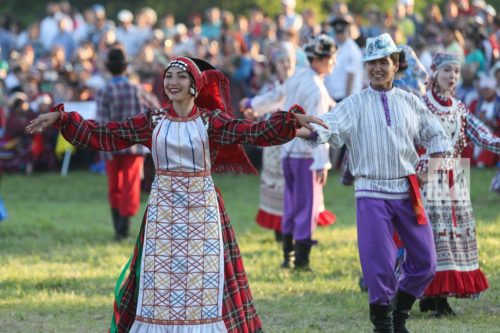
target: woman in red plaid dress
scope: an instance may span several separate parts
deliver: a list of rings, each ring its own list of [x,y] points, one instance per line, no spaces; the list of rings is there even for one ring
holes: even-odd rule
[[[55,112],[40,116],[27,127],[28,132],[41,132],[45,127],[55,124],[67,140],[80,149],[89,148],[106,151],[121,149],[139,143],[151,149],[156,169],[156,174],[134,253],[122,272],[116,287],[114,311],[110,332],[188,332],[192,333],[229,332],[262,332],[262,325],[255,309],[235,237],[224,207],[222,196],[213,184],[211,172],[256,173],[239,144],[244,143],[266,146],[285,143],[295,137],[297,128],[314,123],[325,125],[315,118],[301,114],[302,108],[293,106],[289,112],[276,112],[267,121],[255,122],[234,119],[230,110],[228,82],[224,76],[204,61],[178,56],[166,68],[164,81],[166,108],[147,112],[123,121],[101,124],[91,120],[84,120],[77,112],[64,112],[63,104],[53,108]]]

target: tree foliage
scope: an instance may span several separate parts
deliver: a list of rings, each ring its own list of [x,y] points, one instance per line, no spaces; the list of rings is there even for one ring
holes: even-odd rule
[[[198,0],[194,1],[186,0],[174,0],[170,1],[160,0],[145,0],[141,1],[131,0],[122,0],[118,1],[100,1],[106,7],[108,18],[116,20],[116,14],[120,9],[127,8],[133,11],[145,6],[149,6],[155,9],[160,16],[167,12],[173,13],[179,22],[186,22],[189,16],[194,13],[203,14],[205,9],[213,6],[217,6],[223,9],[228,10],[236,14],[248,14],[250,9],[255,6],[259,6],[269,15],[273,17],[280,12],[280,0]],[[18,20],[25,26],[37,19],[41,19],[45,14],[45,8],[46,2],[42,1],[24,0],[3,0],[0,9],[0,14],[8,14]],[[345,0],[349,5],[352,11],[361,15],[368,4],[372,5],[376,5],[383,10],[390,10],[397,0]],[[335,1],[329,0],[297,0],[297,10],[300,11],[306,8],[314,8],[321,19],[326,16],[331,5]],[[90,7],[94,4],[99,2],[99,0],[70,0],[71,4],[80,10]],[[422,10],[430,3],[444,4],[446,0],[426,0],[424,1],[415,1],[417,12]],[[500,8],[500,0],[487,0],[496,8]]]

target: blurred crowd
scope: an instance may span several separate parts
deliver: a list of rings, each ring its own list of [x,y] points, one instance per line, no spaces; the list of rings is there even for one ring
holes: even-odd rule
[[[389,32],[397,44],[411,46],[426,71],[430,72],[433,53],[442,50],[458,53],[462,62],[462,80],[455,94],[498,135],[500,131],[500,19],[494,7],[481,0],[449,0],[441,7],[430,3],[420,15],[414,11],[414,0],[399,0],[390,11],[382,11],[374,5],[368,5],[361,13],[353,13],[345,2],[334,1],[327,12],[317,12],[311,9],[297,12],[295,0],[281,0],[282,13],[273,18],[258,7],[251,8],[246,15],[235,13],[215,7],[206,9],[204,13],[192,13],[186,22],[178,22],[172,13],[157,13],[153,8],[145,7],[133,12],[124,8],[111,17],[100,3],[79,11],[68,1],[47,3],[45,16],[25,27],[20,24],[17,17],[5,15],[0,18],[0,159],[3,171],[16,171],[29,173],[35,170],[56,170],[60,163],[54,154],[58,131],[31,136],[24,133],[24,127],[36,114],[48,111],[51,105],[65,101],[92,101],[98,91],[110,77],[105,68],[104,63],[108,48],[121,44],[128,54],[129,60],[128,77],[134,82],[140,83],[147,92],[162,97],[163,69],[173,55],[183,55],[205,59],[230,78],[233,107],[238,113],[238,103],[242,98],[255,96],[276,73],[273,61],[274,51],[284,44],[296,54],[297,67],[307,66],[307,59],[301,47],[313,36],[323,32],[335,36],[339,48],[336,69],[325,81],[332,99],[339,100],[359,91],[367,84],[361,59],[354,63],[341,54],[343,45],[351,53],[363,53],[366,38]],[[498,159],[494,156],[481,156],[481,152],[475,152],[474,163],[481,166],[493,166]],[[345,68],[349,68],[349,82],[344,84]]]

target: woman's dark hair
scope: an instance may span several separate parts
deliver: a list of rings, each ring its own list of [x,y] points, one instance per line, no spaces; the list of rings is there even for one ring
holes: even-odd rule
[[[399,54],[399,60],[398,58],[399,65],[398,72],[402,72],[406,70],[408,68],[408,64],[406,60],[406,54],[403,49]],[[394,59],[392,60],[395,62],[396,62]]]

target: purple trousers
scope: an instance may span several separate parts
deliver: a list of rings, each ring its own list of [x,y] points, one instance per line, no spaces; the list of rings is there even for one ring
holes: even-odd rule
[[[320,196],[322,190],[322,186],[316,182],[316,172],[309,169],[313,161],[312,159],[284,158],[282,162],[285,181],[284,202],[284,211],[282,219],[282,233],[286,235],[293,235],[294,240],[313,245],[312,235],[317,225],[317,220],[319,212]]]
[[[430,224],[421,225],[417,223],[415,215],[410,199],[400,200],[393,200],[370,198],[357,198],[356,203],[358,244],[359,254],[362,269],[365,282],[368,288],[370,304],[386,305],[391,302],[398,288],[405,292],[418,298],[422,296],[427,286],[431,281],[435,273],[436,267],[436,254],[432,230]],[[397,250],[392,237],[395,228],[406,249],[406,258],[401,268],[402,273],[398,282],[395,273],[395,266]]]

